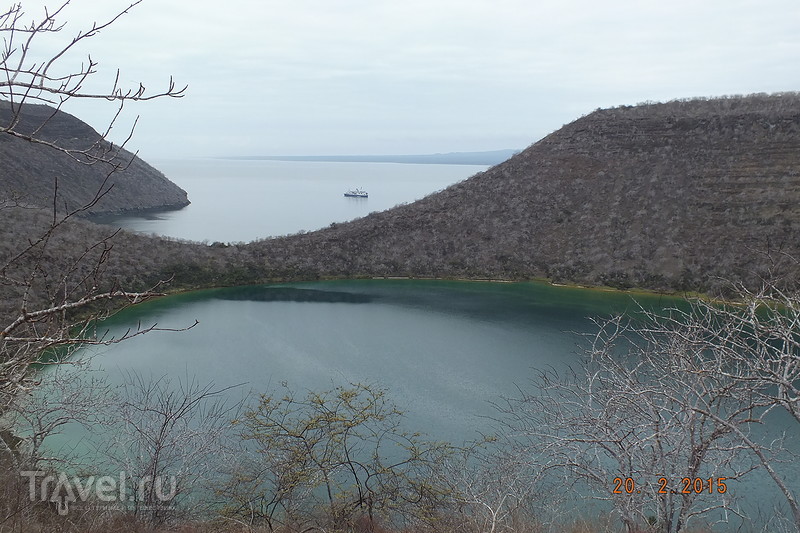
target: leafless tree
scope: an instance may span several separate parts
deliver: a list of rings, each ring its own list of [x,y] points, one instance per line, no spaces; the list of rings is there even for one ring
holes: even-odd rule
[[[3,452],[0,456],[0,477],[3,481],[3,489],[0,495],[0,529],[17,529],[22,524],[36,521],[36,510],[43,502],[31,496],[31,484],[37,485],[35,491],[37,495],[41,493],[41,483],[45,472],[62,471],[66,468],[80,468],[85,458],[74,444],[54,444],[53,440],[62,432],[69,432],[71,427],[101,425],[106,422],[110,397],[108,387],[101,378],[74,366],[54,366],[50,372],[40,374],[36,394],[16,395],[6,409],[2,419],[2,440]],[[20,473],[35,473],[34,477],[25,482]]]
[[[554,511],[561,507],[560,491],[556,490],[547,495],[541,469],[531,467],[529,458],[503,443],[490,438],[483,442],[461,448],[458,453],[447,458],[443,470],[446,482],[450,489],[451,509],[442,507],[442,514],[448,512],[462,524],[469,524],[477,531],[492,533],[503,531],[520,531],[522,523],[528,526],[547,523],[546,508]],[[538,509],[531,508],[534,501]]]
[[[436,510],[449,491],[436,471],[454,449],[449,445],[424,440],[417,434],[409,434],[400,427],[401,414],[387,398],[384,390],[371,385],[355,384],[299,396],[288,389],[282,398],[267,394],[261,396],[257,405],[247,409],[240,421],[243,428],[240,436],[249,444],[250,455],[233,470],[219,492],[225,502],[224,515],[251,524],[264,524],[271,530],[288,525],[305,531],[351,527],[360,520],[372,525],[378,519],[417,520]]]
[[[72,455],[72,451],[65,448],[54,450],[46,448],[45,440],[55,436],[72,424],[88,427],[108,425],[111,400],[110,388],[103,378],[75,364],[66,366],[58,366],[39,374],[36,394],[16,395],[7,409],[5,421],[18,432],[21,441],[17,444],[17,455],[22,467],[33,470],[49,470],[65,464],[77,466],[81,459]]]
[[[703,367],[693,370],[704,375],[712,375],[728,384],[728,393],[734,400],[740,414],[735,418],[715,412],[706,405],[692,405],[693,411],[726,428],[774,483],[784,497],[795,526],[800,529],[800,495],[789,481],[791,475],[784,472],[784,464],[796,462],[797,458],[781,436],[764,439],[760,430],[755,436],[751,428],[769,427],[776,418],[790,419],[795,424],[786,431],[797,432],[800,427],[800,297],[768,280],[756,292],[741,285],[736,288],[740,298],[735,305],[698,300],[686,311],[675,310],[671,315],[653,323],[654,327],[642,332],[652,341],[668,338],[706,354]]]
[[[622,316],[604,323],[580,369],[560,375],[553,372],[543,372],[534,382],[532,390],[509,402],[506,408],[511,438],[519,445],[527,441],[532,462],[541,468],[562,473],[563,490],[610,503],[627,530],[633,532],[647,524],[665,533],[681,532],[694,519],[712,520],[714,510],[738,514],[738,507],[727,484],[753,470],[746,458],[744,446],[733,437],[733,428],[741,426],[747,431],[751,404],[730,395],[729,381],[704,371],[705,355],[691,346],[658,338],[651,345],[638,336],[639,330]]]
[[[124,472],[129,501],[133,505],[132,512],[139,518],[152,524],[160,524],[172,517],[178,516],[182,504],[195,497],[191,516],[198,517],[203,497],[204,482],[211,479],[222,468],[218,462],[223,456],[224,443],[231,438],[231,420],[237,417],[241,402],[231,401],[233,387],[215,388],[213,384],[201,385],[192,378],[175,381],[166,377],[146,378],[139,374],[129,374],[120,387],[111,416],[113,422],[109,424],[102,439],[101,452],[108,459],[104,466],[116,472]]]
[[[105,141],[126,102],[144,101],[164,97],[181,97],[187,87],[178,88],[171,77],[166,89],[150,93],[141,82],[134,87],[121,86],[119,69],[105,91],[95,92],[84,88],[98,73],[99,63],[89,55],[85,60],[78,62],[71,53],[86,41],[94,37],[131,11],[141,0],[133,2],[110,18],[75,30],[53,49],[47,41],[47,36],[68,31],[68,24],[65,20],[72,0],[63,0],[51,8],[46,6],[41,15],[28,22],[22,3],[13,4],[0,14],[0,35],[3,39],[0,55],[0,97],[9,101],[14,109],[7,124],[0,124],[0,132],[22,138],[69,154],[81,161],[89,163],[113,159],[115,152],[114,147]],[[42,128],[71,99],[94,99],[112,101],[118,104],[116,114],[101,137],[87,147],[72,147],[38,137]],[[52,105],[52,114],[39,124],[21,127],[21,109],[27,102]]]
[[[31,389],[30,364],[47,351],[83,343],[118,342],[121,338],[107,338],[94,320],[121,306],[139,302],[158,294],[161,283],[138,290],[125,290],[105,271],[113,247],[114,231],[94,242],[65,242],[58,253],[54,251],[54,242],[70,240],[66,229],[74,218],[92,207],[109,191],[110,185],[103,183],[86,205],[65,211],[56,204],[58,181],[54,187],[52,212],[48,215],[39,215],[32,227],[19,228],[25,235],[18,248],[0,259],[0,358],[0,412],[4,411],[17,394]],[[133,2],[106,21],[93,23],[68,35],[67,15],[71,0],[65,0],[50,9],[46,7],[41,15],[30,22],[20,2],[0,11],[0,98],[13,106],[10,119],[0,126],[0,133],[43,145],[43,149],[63,152],[84,163],[110,162],[108,177],[126,164],[114,159],[118,151],[105,138],[125,103],[164,97],[180,97],[185,89],[177,89],[171,79],[165,90],[149,94],[142,85],[129,89],[120,86],[118,71],[106,91],[95,93],[84,89],[86,82],[98,73],[98,63],[90,57],[86,61],[73,63],[72,51],[126,14],[142,0]],[[76,146],[40,137],[42,130],[69,99],[107,99],[118,104],[117,113],[105,132],[86,146]],[[38,124],[25,124],[20,120],[23,107],[32,103],[47,103],[53,110]],[[15,197],[0,198],[0,209],[25,209]],[[55,48],[41,49],[50,45],[63,34],[65,38]],[[124,338],[152,329],[144,327],[127,333]]]
[[[800,351],[800,312],[797,298],[769,284],[756,294],[739,288],[741,300],[736,303],[699,300],[662,312],[641,309],[637,317],[621,316],[599,321],[599,333],[594,337],[581,367],[566,373],[543,372],[526,391],[503,407],[510,440],[529,445],[531,461],[541,469],[554,468],[563,472],[565,485],[578,493],[609,502],[629,532],[647,526],[666,533],[682,531],[694,524],[737,517],[749,521],[743,502],[736,499],[736,484],[757,471],[765,471],[782,493],[797,527],[800,523],[795,491],[783,466],[795,459],[786,439],[768,431],[774,411],[783,410],[797,422]]]

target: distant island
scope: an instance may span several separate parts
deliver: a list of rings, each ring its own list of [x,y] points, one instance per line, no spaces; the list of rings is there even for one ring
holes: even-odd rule
[[[249,160],[300,161],[319,162],[362,162],[385,163],[422,164],[486,165],[495,165],[503,162],[520,152],[522,150],[508,149],[503,150],[468,152],[458,152],[410,155],[315,155],[283,156],[279,155],[253,156],[238,156],[220,157],[220,159]]]

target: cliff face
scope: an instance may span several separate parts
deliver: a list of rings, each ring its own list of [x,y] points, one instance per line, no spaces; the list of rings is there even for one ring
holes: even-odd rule
[[[22,203],[39,206],[52,206],[55,187],[57,182],[57,205],[71,210],[86,205],[102,187],[114,166],[106,163],[84,164],[66,154],[42,145],[8,135],[0,134],[0,197],[14,196]],[[125,169],[112,173],[105,185],[111,189],[86,214],[113,213],[155,208],[180,208],[189,204],[186,192],[170,181],[160,172],[126,150],[121,150],[113,161]],[[24,105],[18,129],[23,134],[33,134],[41,124],[45,124],[33,137],[72,150],[83,150],[91,147],[100,139],[100,135],[88,125],[63,111],[54,114],[54,109],[41,105]],[[12,110],[9,102],[0,99],[0,124],[7,125],[11,118]],[[103,141],[100,149],[108,149],[109,145]]]
[[[800,258],[800,95],[785,95],[686,101],[596,111],[560,129],[500,165],[420,201],[310,234],[259,243],[269,261],[310,270],[309,257],[325,258],[319,269],[327,274],[454,276],[516,279],[545,276],[555,280],[622,286],[683,289],[708,287],[716,277],[738,282],[770,274],[771,262],[787,255]]]

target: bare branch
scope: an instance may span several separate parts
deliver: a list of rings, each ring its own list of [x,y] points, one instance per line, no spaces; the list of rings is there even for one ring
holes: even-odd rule
[[[113,161],[116,151],[104,141],[126,101],[147,101],[164,97],[181,98],[185,93],[187,86],[179,87],[171,77],[165,89],[149,93],[141,82],[127,88],[120,85],[120,70],[116,70],[112,83],[107,91],[96,92],[84,90],[85,83],[98,73],[98,63],[89,55],[85,61],[66,67],[63,74],[53,74],[69,57],[71,52],[80,44],[112,25],[143,1],[136,0],[104,22],[95,22],[79,30],[58,48],[48,54],[39,53],[37,46],[42,36],[62,32],[67,24],[61,21],[71,2],[66,0],[52,10],[45,8],[44,13],[39,19],[28,24],[22,22],[24,12],[21,4],[16,4],[0,14],[0,35],[4,35],[0,52],[0,97],[11,101],[13,111],[7,124],[0,126],[0,132],[61,151],[82,162]],[[43,128],[51,119],[46,119],[42,123],[21,129],[21,110],[26,103],[45,103],[53,106],[57,113],[70,99],[101,99],[118,103],[118,110],[105,132],[91,147],[78,149],[68,147],[42,137]],[[43,61],[32,60],[36,56],[45,56]]]

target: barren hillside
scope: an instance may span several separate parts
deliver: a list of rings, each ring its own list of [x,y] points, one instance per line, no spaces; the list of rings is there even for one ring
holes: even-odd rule
[[[72,156],[40,144],[31,142],[23,138],[0,134],[0,198],[13,197],[28,205],[52,206],[54,191],[58,191],[57,206],[75,209],[88,203],[102,187],[110,191],[87,213],[113,213],[155,208],[178,208],[189,204],[186,192],[170,181],[160,172],[130,152],[122,150],[117,153],[112,165],[100,162],[89,165],[78,161],[88,161],[78,152],[89,149],[96,154],[113,149],[104,141],[95,146],[101,135],[84,122],[68,114],[43,105],[26,104],[23,108],[17,130],[23,134],[77,152]],[[13,116],[11,103],[0,99],[0,124],[8,125]],[[106,180],[115,164],[125,170],[115,172]]]
[[[752,281],[772,268],[772,261],[785,254],[800,258],[798,231],[800,223],[800,95],[790,94],[686,101],[598,110],[569,124],[498,166],[420,201],[309,234],[255,244],[269,266],[289,267],[314,275],[397,275],[516,279],[544,277],[559,281],[675,289],[701,288],[716,284],[716,278]]]

